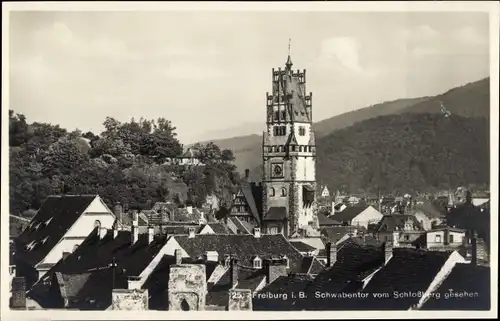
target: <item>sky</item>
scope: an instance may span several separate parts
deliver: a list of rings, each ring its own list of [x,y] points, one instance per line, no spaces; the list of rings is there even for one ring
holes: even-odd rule
[[[489,44],[488,17],[486,13],[332,12],[212,12],[204,11],[107,12],[11,11],[9,33],[10,109],[25,115],[29,121],[49,122],[73,130],[102,132],[104,119],[109,116],[123,122],[131,119],[164,117],[172,121],[181,143],[188,144],[196,141],[259,132],[265,125],[266,91],[271,91],[271,69],[285,66],[290,38],[293,69],[307,69],[307,91],[313,92],[313,118],[317,121],[388,100],[439,94],[448,90],[489,76]]]

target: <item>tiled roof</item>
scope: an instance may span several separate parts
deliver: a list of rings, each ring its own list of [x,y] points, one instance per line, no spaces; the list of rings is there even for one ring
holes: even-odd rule
[[[253,309],[256,311],[287,311],[300,310],[299,304],[296,304],[302,300],[298,298],[298,293],[302,292],[312,280],[312,276],[305,274],[298,274],[294,275],[284,276],[279,277],[270,284],[266,286],[258,293],[253,298]],[[273,294],[273,298],[265,298],[265,294]],[[292,292],[293,294],[296,297],[292,297]],[[259,295],[260,292],[263,295]]]
[[[281,221],[287,218],[287,212],[285,207],[270,207],[265,217],[264,218],[265,221],[270,221],[277,220]]]
[[[429,251],[425,251],[403,248],[394,248],[392,257],[386,265],[374,275],[363,291],[369,294],[367,298],[358,300],[354,304],[354,309],[379,310],[407,310],[419,302],[420,298],[411,296],[394,298],[392,293],[417,293],[421,291],[425,292],[450,256],[451,252]],[[385,293],[389,294],[389,298],[375,298],[374,293]]]
[[[344,210],[340,212],[336,212],[332,217],[332,219],[337,221],[344,222],[350,222],[357,216],[363,212],[367,207],[363,206],[349,206],[344,209]]]
[[[341,225],[341,222],[333,218],[333,216],[326,216],[325,213],[319,211],[317,215],[319,224],[321,226]]]
[[[233,233],[228,227],[228,226],[223,223],[210,223],[208,224],[213,231],[217,234],[233,234]],[[201,230],[203,227],[199,229]]]
[[[411,215],[393,214],[395,215],[384,215],[378,224],[378,231],[395,231],[396,229],[403,230],[405,226],[405,221],[411,220],[416,230],[423,230],[422,226],[415,216]]]
[[[46,198],[41,207],[33,218],[28,226],[16,240],[17,249],[16,253],[16,257],[32,265],[39,263],[60,240],[82,214],[84,211],[96,197],[96,195],[83,195],[81,196],[50,196]],[[35,246],[30,250],[26,247],[30,245]]]
[[[315,249],[314,247],[305,243],[299,241],[295,241],[291,240],[290,242],[298,251],[303,252],[307,252],[314,251]]]
[[[490,267],[475,266],[470,264],[457,263],[451,272],[441,285],[435,292],[439,293],[439,297],[436,295],[432,296],[428,301],[423,304],[422,310],[489,310],[491,306],[490,286],[491,282]],[[467,293],[472,295],[445,297],[450,294],[450,289],[454,293],[460,294]]]
[[[244,266],[253,266],[252,257],[256,255],[264,259],[281,256],[287,256],[289,260],[290,271],[298,271],[302,263],[302,256],[286,239],[283,235],[279,234],[273,235],[263,234],[259,237],[244,234],[236,235],[207,234],[203,235],[197,235],[192,238],[180,235],[174,237],[180,246],[187,252],[190,257],[201,257],[208,251],[216,251],[221,258],[227,255],[235,256],[239,259],[239,263]]]

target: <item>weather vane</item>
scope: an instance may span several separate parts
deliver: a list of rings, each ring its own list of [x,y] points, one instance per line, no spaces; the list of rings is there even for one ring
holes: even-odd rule
[[[291,47],[291,38],[289,38],[288,49],[288,55],[290,55]]]

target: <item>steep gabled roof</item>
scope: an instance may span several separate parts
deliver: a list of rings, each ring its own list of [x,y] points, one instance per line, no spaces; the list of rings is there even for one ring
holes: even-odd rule
[[[259,237],[243,234],[238,235],[234,234],[207,234],[203,235],[197,235],[191,239],[186,234],[172,237],[177,241],[181,248],[185,250],[190,257],[201,257],[208,251],[216,251],[221,258],[227,255],[236,256],[242,266],[253,266],[252,258],[257,255],[263,259],[274,257],[285,256],[289,258],[290,271],[298,271],[302,263],[302,256],[286,239],[283,235],[279,234],[273,235],[263,234]]]
[[[363,206],[353,206],[351,207],[347,207],[342,211],[334,214],[331,218],[334,220],[342,222],[350,222],[357,216],[369,207]]]
[[[44,259],[53,248],[61,239],[88,207],[97,196],[95,195],[66,195],[64,196],[50,196],[46,198],[41,207],[33,218],[28,226],[16,240],[17,249],[16,254],[16,258],[20,259],[32,265],[35,265]]]
[[[206,224],[201,227],[200,226],[200,231],[206,226],[208,225],[213,230],[215,234],[233,234],[233,233],[228,227],[228,226],[223,223],[210,223]]]
[[[246,202],[249,207],[251,214],[259,225],[261,221],[260,219],[261,215],[260,214],[261,210],[258,205],[261,203],[255,199],[261,197],[262,199],[262,189],[258,186],[249,182],[245,180],[240,183],[240,189],[243,195]]]
[[[308,252],[316,250],[317,249],[312,246],[307,244],[300,241],[296,241],[290,240],[290,242],[298,251],[303,252]]]
[[[9,237],[11,238],[15,238],[19,236],[30,222],[30,220],[17,216],[13,215],[9,215]]]
[[[342,239],[345,235],[351,232],[352,227],[350,226],[335,226],[333,227],[326,227],[322,228],[321,233],[323,235],[329,239],[332,243],[335,243]]]

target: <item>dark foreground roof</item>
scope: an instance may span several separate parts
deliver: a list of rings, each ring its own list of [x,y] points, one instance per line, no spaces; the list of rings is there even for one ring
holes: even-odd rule
[[[422,310],[488,310],[491,308],[490,281],[491,283],[490,267],[474,266],[470,264],[457,263],[450,274],[443,282],[436,292],[437,294],[433,296],[423,305]]]
[[[33,218],[28,226],[16,240],[17,249],[16,254],[16,258],[20,259],[34,266],[46,257],[47,255],[60,240],[96,197],[96,195],[71,195],[69,196],[49,196],[43,203],[41,207]],[[26,247],[32,244],[36,245],[30,250]]]

